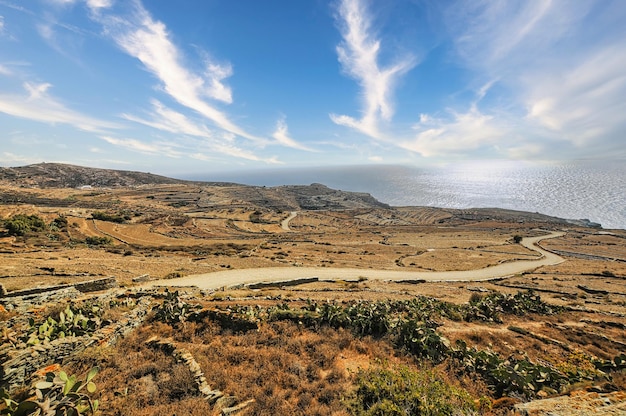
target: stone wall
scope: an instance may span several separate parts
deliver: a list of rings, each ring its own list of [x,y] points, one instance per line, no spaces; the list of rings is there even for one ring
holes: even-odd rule
[[[107,278],[99,279],[77,283],[73,285],[76,289],[83,293],[99,291],[106,290],[118,287],[118,283],[114,277],[109,277]]]
[[[0,297],[5,298],[26,298],[32,295],[47,294],[47,293],[59,291],[70,288],[74,288],[84,293],[107,290],[118,287],[118,283],[114,277],[108,277],[106,278],[98,279],[71,284],[67,284],[32,288],[7,292],[4,287],[0,285]]]
[[[258,289],[270,287],[280,287],[295,286],[303,284],[311,283],[319,281],[319,277],[311,277],[307,278],[303,278],[272,282],[265,282],[253,283],[245,285],[246,288],[253,289]]]
[[[50,342],[19,349],[9,350],[5,347],[0,353],[0,361],[4,363],[0,364],[0,387],[7,387],[11,389],[19,386],[32,384],[33,374],[40,368],[57,363],[61,364],[66,360],[92,346],[106,346],[115,344],[119,338],[125,335],[143,323],[149,311],[152,301],[151,295],[140,299],[136,307],[118,321],[100,329],[90,336],[61,338]]]
[[[215,410],[220,411],[222,416],[229,416],[239,414],[256,401],[252,399],[242,402],[235,396],[229,395],[225,395],[221,391],[212,389],[209,385],[202,371],[200,366],[190,352],[183,348],[178,347],[172,339],[163,339],[155,336],[146,341],[146,344],[154,348],[158,348],[171,355],[179,362],[183,363],[188,367],[194,378],[198,390],[207,402],[213,405]]]

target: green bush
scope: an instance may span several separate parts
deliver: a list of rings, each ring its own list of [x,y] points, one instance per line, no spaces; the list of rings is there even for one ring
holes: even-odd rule
[[[97,211],[93,213],[92,214],[92,218],[98,220],[117,223],[124,223],[130,218],[129,216],[125,216],[118,214],[110,214],[103,212]]]
[[[112,239],[110,237],[102,236],[90,236],[85,239],[85,243],[89,245],[98,246],[110,245],[112,243]]]
[[[5,389],[0,389],[0,399],[4,402],[5,408],[0,411],[1,415],[16,416],[57,415],[71,416],[92,415],[96,413],[99,404],[98,400],[93,400],[89,395],[96,392],[97,387],[92,380],[98,372],[98,368],[94,366],[83,380],[78,380],[75,375],[69,376],[61,370],[58,375],[50,372],[46,374],[46,378],[35,385],[36,397],[17,403]]]
[[[50,225],[50,226],[53,230],[66,231],[68,226],[68,221],[66,217],[62,215],[60,215],[60,216],[54,219]]]
[[[418,371],[413,370],[406,366],[391,368],[387,366],[379,366],[364,370],[360,370],[356,376],[356,389],[347,401],[351,414],[361,416],[370,416],[380,415],[401,416],[418,415],[429,416],[474,414],[474,406],[470,395],[464,390],[446,383],[432,370],[425,369]]]
[[[471,296],[469,305],[465,305],[460,311],[465,321],[469,322],[474,321],[488,321],[501,323],[501,314],[511,314],[519,316],[523,316],[529,313],[535,313],[543,315],[551,315],[560,312],[562,308],[548,304],[541,300],[540,296],[531,290],[521,291],[514,295],[505,294],[497,292],[491,293],[485,296]]]
[[[97,306],[83,309],[68,305],[64,311],[61,311],[56,320],[51,316],[41,323],[37,323],[34,319],[30,318],[29,321],[30,328],[28,334],[27,345],[34,345],[47,342],[68,336],[81,336],[93,333],[105,324],[100,317],[101,313],[101,309]]]
[[[154,320],[166,323],[173,324],[186,321],[193,311],[200,308],[200,305],[189,304],[183,301],[179,295],[179,291],[171,292],[166,289],[164,301],[153,308],[154,316]]]
[[[36,232],[45,230],[47,227],[43,219],[42,219],[36,215],[31,215],[17,214],[4,221],[4,225],[7,230],[9,235],[22,236],[29,232]]]

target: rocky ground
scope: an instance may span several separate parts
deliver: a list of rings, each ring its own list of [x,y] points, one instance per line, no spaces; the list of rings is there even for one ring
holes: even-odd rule
[[[136,414],[180,413],[209,415],[247,403],[236,411],[265,415],[263,407],[274,406],[278,415],[307,403],[321,414],[347,414],[346,404],[337,398],[348,393],[358,382],[355,371],[383,358],[414,369],[417,360],[426,360],[452,384],[467,391],[477,402],[478,413],[505,414],[583,414],[589,408],[600,414],[620,414],[624,408],[625,379],[618,360],[626,351],[626,230],[604,230],[590,224],[529,213],[492,209],[457,210],[422,207],[387,207],[368,195],[333,190],[321,185],[264,188],[232,184],[190,183],[144,174],[48,164],[0,170],[0,217],[7,221],[19,214],[41,218],[46,227],[11,236],[7,228],[0,238],[0,282],[5,294],[0,300],[4,340],[0,360],[23,370],[3,369],[2,378],[19,373],[34,379],[42,366],[60,364],[80,373],[89,364],[98,364],[109,379],[138,379],[123,395],[118,387],[102,382],[101,411],[112,415],[125,406],[137,406]],[[409,272],[466,271],[538,257],[538,253],[517,243],[519,238],[541,235],[548,231],[562,231],[563,236],[541,242],[543,248],[561,256],[565,262],[485,282],[389,282],[366,279],[351,281],[314,281],[293,286],[223,288],[184,295],[188,304],[198,303],[203,310],[236,310],[260,307],[257,335],[214,329],[221,317],[208,313],[180,331],[176,323],[154,321],[154,308],[163,303],[163,288],[148,293],[139,287],[148,281],[235,269],[317,267]],[[437,335],[451,342],[444,363],[399,346],[393,324],[384,334],[330,333],[322,322],[301,330],[266,320],[280,304],[299,311],[311,302],[334,302],[344,306],[357,302],[377,305],[425,298],[463,308],[454,314],[432,311]],[[308,377],[305,372],[271,391],[244,390],[223,373],[252,372],[261,362],[228,359],[220,368],[205,360],[208,333],[217,338],[227,357],[229,353],[290,356],[285,350],[266,344],[285,335],[316,347],[290,346],[307,360],[284,362],[288,373],[298,366],[312,366]],[[458,340],[477,350],[496,354],[502,361],[540,363],[568,381],[538,383],[535,390],[498,391],[491,376],[464,373]],[[76,341],[69,339],[27,346],[30,318],[36,321],[58,313],[62,306],[96,301],[106,313],[107,326]],[[489,296],[512,296],[530,290],[555,311],[551,314],[535,310],[509,311],[512,301]],[[125,374],[117,354],[131,356],[154,369],[143,374]],[[181,392],[170,394],[168,403],[149,397],[164,387],[166,377],[179,377]],[[207,385],[230,399],[205,407]],[[321,330],[329,340],[339,336],[341,348],[327,346],[319,336]],[[466,318],[470,305],[481,308],[483,317]],[[314,367],[315,353],[334,364]],[[109,289],[92,285],[93,280],[119,286]],[[165,370],[173,365],[182,365],[177,376]],[[341,391],[329,388],[334,376]],[[18,292],[39,287],[42,293]]]

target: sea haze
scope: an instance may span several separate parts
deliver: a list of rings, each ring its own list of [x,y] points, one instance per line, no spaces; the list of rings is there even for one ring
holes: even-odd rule
[[[481,161],[418,168],[414,167],[381,165],[252,171],[214,173],[203,175],[188,175],[186,179],[233,182],[252,185],[269,186],[321,183],[335,189],[370,193],[379,200],[394,206],[427,206],[451,208],[468,208],[493,207],[535,212],[568,219],[587,219],[599,223],[605,228],[617,228],[626,229],[626,164],[618,162],[607,162],[585,161],[562,163],[501,162]]]

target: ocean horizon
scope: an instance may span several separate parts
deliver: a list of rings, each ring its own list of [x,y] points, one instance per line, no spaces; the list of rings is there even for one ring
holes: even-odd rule
[[[539,213],[566,219],[586,219],[600,224],[607,229],[626,229],[626,164],[618,162],[585,161],[554,163],[520,162],[515,161],[465,162],[440,166],[418,167],[383,165],[277,169],[185,175],[185,179],[208,181],[221,181],[260,186],[305,185],[320,183],[335,189],[369,193],[377,199],[392,206],[427,206],[445,208],[500,208]]]

